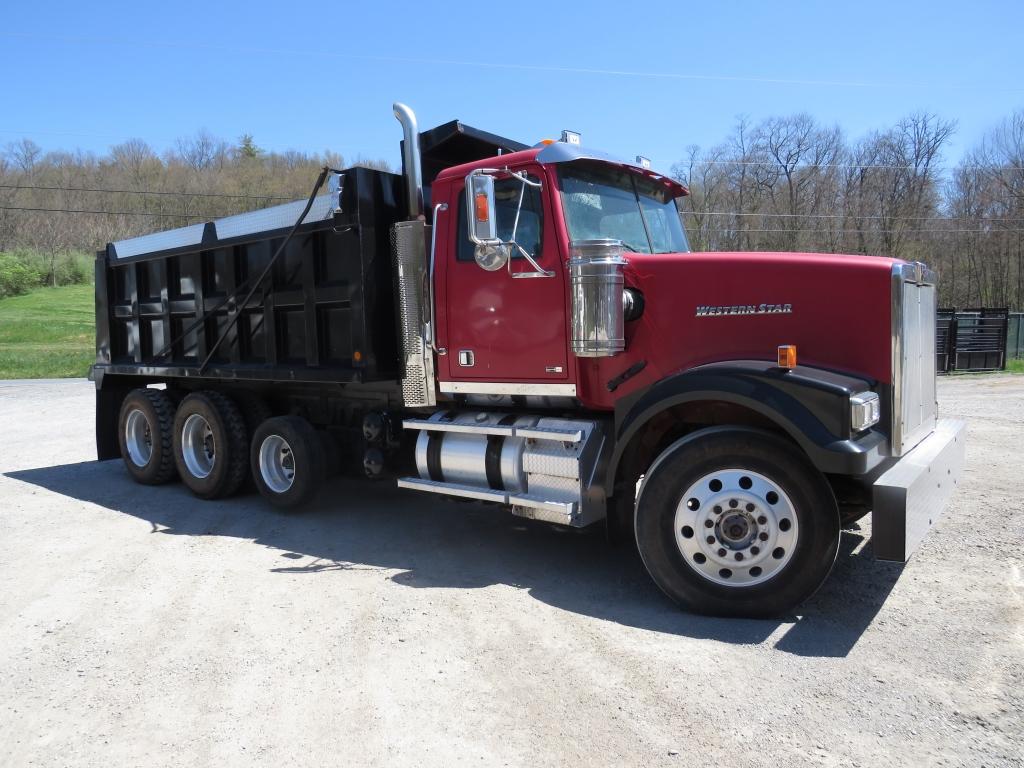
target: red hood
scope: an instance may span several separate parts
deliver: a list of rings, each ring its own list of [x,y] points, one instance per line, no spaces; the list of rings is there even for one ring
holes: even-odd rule
[[[891,376],[891,268],[897,260],[870,256],[800,253],[729,252],[704,252],[677,254],[627,254],[626,283],[644,293],[646,308],[641,319],[627,324],[625,353],[581,365],[581,395],[588,405],[605,408],[630,391],[650,385],[663,377],[705,363],[741,359],[775,360],[778,345],[796,344],[800,364],[830,368],[888,383]],[[641,360],[647,361],[645,369],[610,396],[606,382]]]

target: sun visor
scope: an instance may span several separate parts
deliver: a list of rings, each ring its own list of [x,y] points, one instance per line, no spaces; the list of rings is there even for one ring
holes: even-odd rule
[[[569,162],[580,160],[594,160],[614,164],[628,169],[670,189],[674,197],[681,197],[689,194],[687,188],[670,177],[634,163],[628,162],[602,151],[585,148],[564,142],[552,142],[539,152],[536,159],[543,164],[553,164]]]

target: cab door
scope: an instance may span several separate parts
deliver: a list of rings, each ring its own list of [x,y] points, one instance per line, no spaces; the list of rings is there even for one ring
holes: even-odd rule
[[[448,250],[446,275],[447,353],[448,378],[454,381],[556,383],[569,378],[567,341],[565,272],[561,264],[552,219],[549,184],[545,181],[543,189],[526,186],[515,239],[552,277],[515,278],[512,274],[534,272],[530,263],[517,253],[506,268],[489,273],[475,264],[473,245],[467,236],[467,215],[464,184],[456,197],[456,215],[450,216],[449,241],[456,245]],[[495,201],[499,237],[507,241],[511,236],[522,185],[515,177],[496,180]],[[534,170],[528,177],[533,181],[542,180],[541,172]]]

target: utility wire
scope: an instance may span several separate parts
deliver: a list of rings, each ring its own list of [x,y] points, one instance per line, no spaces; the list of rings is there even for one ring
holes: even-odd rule
[[[241,195],[222,193],[181,192],[158,190],[131,190],[54,186],[27,185],[11,184],[0,184],[0,188],[19,190],[66,191],[118,194],[153,195],[178,196],[239,199],[266,200],[293,200],[296,198],[268,195]]]
[[[878,170],[904,170],[921,172],[936,170],[974,170],[990,172],[1003,172],[1008,171],[1015,172],[1024,170],[1024,166],[995,166],[978,164],[956,165],[936,165],[930,164],[925,168],[911,165],[824,163],[822,164],[799,164],[792,166],[790,172],[821,169]],[[771,160],[759,161],[727,160],[703,160],[679,161],[676,166],[682,167],[686,164],[696,168],[702,165],[758,167],[777,167],[780,171],[787,166]]]
[[[758,217],[803,219],[839,219],[862,220],[905,221],[939,221],[1019,222],[1024,221],[1024,218],[1016,217],[1005,218],[1001,217],[949,216],[889,216],[848,213],[832,214],[806,213],[744,212],[683,210],[683,214],[695,216]]]
[[[12,206],[0,206],[0,210],[32,212],[103,215],[122,216],[140,216],[174,218],[200,218],[208,220],[213,220],[204,214],[140,212],[75,209],[66,209]]]
[[[867,230],[847,229],[801,228],[740,228],[728,227],[722,230],[740,233],[794,233],[869,234],[894,233],[945,234],[965,234],[969,233],[986,234],[1024,233],[1024,229],[968,229],[964,228],[950,229],[938,227],[930,229],[915,228],[911,229],[871,229]],[[0,210],[77,214],[113,215],[122,216],[142,216],[172,218],[196,218],[208,221],[213,219],[205,214],[160,213],[67,209],[58,209],[0,206]]]

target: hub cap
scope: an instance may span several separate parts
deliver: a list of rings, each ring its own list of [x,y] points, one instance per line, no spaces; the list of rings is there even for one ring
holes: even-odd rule
[[[792,558],[799,536],[798,521],[791,501],[779,485],[766,476],[743,469],[723,469],[704,476],[684,491],[675,515],[675,535],[678,548],[687,564],[705,579],[724,586],[747,587],[766,581],[781,571]]]
[[[145,467],[151,459],[153,450],[151,428],[145,414],[140,410],[135,409],[129,413],[125,423],[125,444],[129,457],[133,464],[139,467]]]
[[[259,454],[259,465],[262,478],[264,482],[270,490],[276,493],[283,493],[289,490],[294,481],[295,471],[294,457],[291,448],[285,439],[278,435],[269,435],[261,444]]]
[[[186,420],[182,429],[182,457],[190,474],[199,479],[206,478],[212,471],[216,457],[216,447],[212,430],[207,420],[199,414],[192,414]]]

